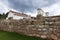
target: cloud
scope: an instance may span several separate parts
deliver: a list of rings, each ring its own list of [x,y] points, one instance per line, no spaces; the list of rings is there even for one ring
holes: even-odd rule
[[[0,13],[7,12],[8,10],[8,5],[7,0],[5,2],[4,0],[0,0]]]
[[[60,0],[0,0],[0,13],[6,12],[10,10],[12,10],[10,9],[17,11],[15,10],[25,12],[28,14],[30,14],[34,16],[35,14],[36,16],[36,9],[38,8],[42,8],[45,12],[49,12],[51,16],[52,15],[56,15],[60,14]]]
[[[41,8],[46,11],[50,13],[49,15],[55,15],[56,13],[56,16],[58,12],[59,14],[59,9],[60,9],[58,1],[59,3],[60,1],[60,0],[8,0],[9,3],[11,8],[12,8],[19,11],[26,12],[27,12],[27,14],[37,15],[36,14],[36,12],[35,12],[37,8]]]
[[[54,2],[47,0],[48,1],[44,0],[8,0],[9,3],[11,8],[15,9],[19,11],[21,11],[25,12],[23,11],[28,12],[32,12],[36,10],[36,9],[40,7],[41,8],[52,4]]]
[[[58,2],[50,6],[42,8],[45,12],[49,12],[49,15],[53,16],[54,15],[60,15],[60,2]]]

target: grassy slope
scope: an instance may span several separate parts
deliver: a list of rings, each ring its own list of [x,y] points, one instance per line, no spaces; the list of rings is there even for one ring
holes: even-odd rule
[[[0,31],[0,40],[45,40],[41,38],[40,38],[27,36],[18,34],[16,33],[6,32]]]

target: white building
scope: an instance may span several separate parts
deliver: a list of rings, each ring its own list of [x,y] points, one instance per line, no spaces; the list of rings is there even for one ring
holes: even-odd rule
[[[42,9],[38,8],[37,11],[38,15],[44,15],[44,11]]]
[[[7,18],[6,19],[10,18],[11,17],[16,20],[22,19],[25,18],[27,19],[32,17],[27,15],[26,14],[13,11],[10,10]]]

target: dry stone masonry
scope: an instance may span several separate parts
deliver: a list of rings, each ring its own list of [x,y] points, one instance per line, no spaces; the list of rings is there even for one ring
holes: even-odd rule
[[[60,16],[58,16],[46,17],[40,16],[38,15],[37,17],[29,19],[25,19],[17,20],[9,20],[11,19],[7,20],[3,20],[1,21],[0,19],[0,30],[8,31],[11,32],[15,32],[21,34],[32,36],[36,36],[39,37],[52,39],[56,40],[60,40]]]

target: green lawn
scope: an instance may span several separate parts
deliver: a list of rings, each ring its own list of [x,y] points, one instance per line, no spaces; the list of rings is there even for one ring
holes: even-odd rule
[[[27,36],[18,34],[17,33],[9,32],[0,31],[0,40],[47,40],[45,39],[34,37]]]

